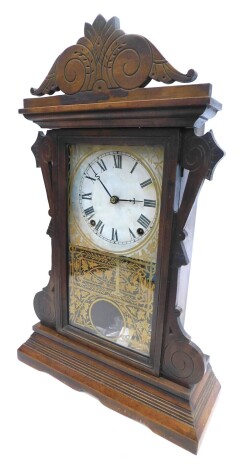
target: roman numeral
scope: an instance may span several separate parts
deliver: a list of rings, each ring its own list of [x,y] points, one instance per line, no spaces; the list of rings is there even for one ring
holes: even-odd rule
[[[88,208],[84,210],[86,216],[92,216],[95,212],[93,206],[92,206],[88,207]]]
[[[111,240],[115,242],[118,242],[118,236],[117,229],[112,228],[112,236]]]
[[[121,169],[122,167],[122,154],[117,152],[116,154],[113,154],[114,160],[114,167],[117,168]]]
[[[156,201],[154,200],[144,199],[144,206],[148,207],[152,207],[155,208],[156,206]]]
[[[81,195],[82,199],[92,200],[92,193],[85,193],[87,194],[82,194],[82,197]]]
[[[146,230],[151,222],[149,219],[142,214],[141,214],[138,220],[136,221],[141,225],[142,225]]]
[[[133,172],[138,164],[138,162],[136,161],[130,172],[130,173],[134,173]]]
[[[96,180],[96,179],[90,176],[86,175],[85,177],[89,179],[93,182],[97,181]]]
[[[129,227],[129,231],[131,239],[134,240],[136,237],[130,228]]]
[[[99,220],[95,228],[95,231],[98,232],[100,233],[98,234],[102,234],[102,233],[104,226],[103,222],[100,220]]]
[[[101,159],[97,161],[98,164],[101,169],[102,173],[103,172],[107,170],[107,168],[103,160]]]
[[[147,186],[152,183],[152,182],[151,178],[148,179],[144,181],[145,182],[140,183],[141,188],[143,188]]]

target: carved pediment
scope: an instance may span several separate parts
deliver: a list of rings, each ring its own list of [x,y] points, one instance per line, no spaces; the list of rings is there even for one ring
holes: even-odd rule
[[[43,82],[38,88],[31,88],[31,94],[38,96],[54,93],[61,90],[64,94],[71,95],[83,91],[100,91],[119,88],[129,90],[146,86],[152,79],[169,85],[175,81],[186,83],[194,81],[198,75],[191,69],[186,74],[182,74],[174,68],[154,46],[149,40],[141,36],[132,34],[125,34],[120,28],[119,18],[114,17],[107,21],[99,14],[91,26],[86,22],[84,32],[85,36],[79,39],[76,45],[70,46],[57,58]]]

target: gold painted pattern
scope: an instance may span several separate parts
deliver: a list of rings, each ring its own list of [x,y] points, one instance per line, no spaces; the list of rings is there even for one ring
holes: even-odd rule
[[[69,290],[70,305],[69,306],[69,323],[74,326],[81,328],[92,333],[97,333],[92,323],[90,316],[90,308],[92,304],[100,298],[110,302],[115,302],[125,320],[125,325],[123,329],[123,333],[117,338],[112,339],[117,343],[146,355],[149,354],[151,335],[151,324],[153,309],[153,301],[155,268],[155,264],[131,259],[126,257],[108,254],[103,254],[97,251],[90,250],[70,245],[69,250],[70,281]]]

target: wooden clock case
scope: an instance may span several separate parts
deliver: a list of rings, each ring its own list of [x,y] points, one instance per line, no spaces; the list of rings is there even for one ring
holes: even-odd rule
[[[92,25],[85,24],[85,36],[59,56],[41,86],[30,91],[38,97],[26,99],[20,113],[43,128],[51,129],[45,134],[40,131],[32,149],[38,166],[42,170],[49,206],[50,224],[47,232],[52,242],[52,264],[49,283],[34,299],[34,308],[40,322],[33,327],[34,333],[17,351],[20,360],[40,370],[47,372],[76,389],[87,391],[99,398],[105,405],[146,424],[156,433],[196,454],[200,438],[220,388],[206,355],[192,342],[183,327],[196,206],[197,195],[205,179],[211,179],[214,167],[224,154],[214,140],[212,132],[204,133],[204,125],[222,106],[211,97],[211,84],[168,86],[143,88],[152,79],[168,84],[176,80],[185,83],[193,81],[197,75],[192,69],[185,76],[173,68],[147,39],[136,35],[127,35],[119,29],[119,19],[113,18],[107,22],[99,15]],[[68,278],[67,241],[67,181],[68,161],[66,153],[67,145],[76,142],[120,145],[124,143],[143,145],[166,142],[163,190],[158,255],[156,301],[157,313],[150,357],[144,359],[138,354],[77,331],[68,324],[68,309],[67,292]],[[64,93],[51,97],[39,97],[44,94],[51,94],[60,90]]]

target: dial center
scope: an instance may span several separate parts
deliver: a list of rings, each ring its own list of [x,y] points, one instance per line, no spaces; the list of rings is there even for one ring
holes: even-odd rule
[[[120,201],[119,200],[118,196],[114,196],[116,195],[110,197],[110,201],[112,204],[116,204]]]

